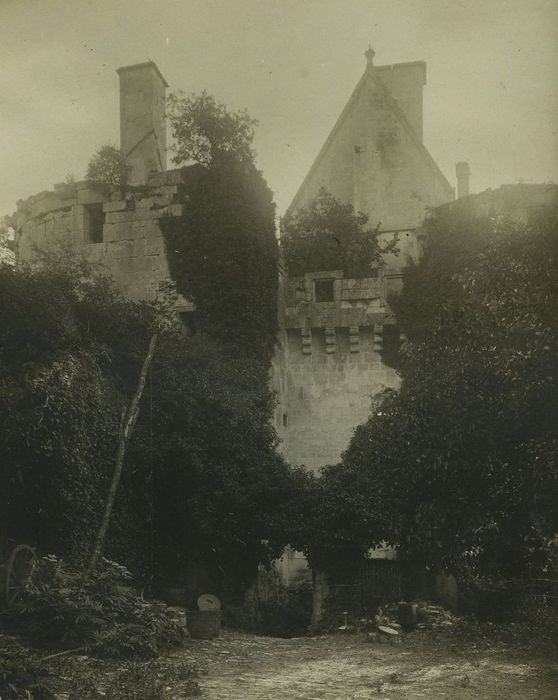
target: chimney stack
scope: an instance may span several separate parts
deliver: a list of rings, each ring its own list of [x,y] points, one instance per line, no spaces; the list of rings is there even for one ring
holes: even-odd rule
[[[374,50],[370,47],[365,53],[367,64],[365,72],[369,74],[373,74],[380,79],[391,95],[396,101],[414,130],[417,137],[422,143],[423,137],[423,89],[426,82],[426,63],[422,61],[389,65],[374,66]]]
[[[371,71],[374,67],[373,59],[374,61],[375,52],[370,45],[369,48],[366,50],[365,55],[367,63],[367,69]]]
[[[469,164],[466,162],[460,162],[456,164],[457,190],[457,199],[470,195],[470,175]]]
[[[166,135],[165,104],[167,83],[154,62],[148,62],[117,68],[120,84],[120,147],[130,167],[129,180],[130,185],[140,185],[146,183],[151,172],[166,171]]]

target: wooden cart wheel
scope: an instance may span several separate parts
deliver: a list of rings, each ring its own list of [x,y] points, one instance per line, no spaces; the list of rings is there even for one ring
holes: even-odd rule
[[[15,547],[11,553],[6,567],[5,582],[5,602],[8,608],[13,606],[21,596],[26,585],[29,581],[36,564],[37,558],[33,549],[27,545],[23,544]]]

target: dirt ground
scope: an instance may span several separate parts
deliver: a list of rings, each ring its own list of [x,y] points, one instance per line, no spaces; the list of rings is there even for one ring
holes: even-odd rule
[[[449,633],[417,632],[405,636],[400,644],[367,643],[362,635],[332,635],[309,638],[282,639],[254,636],[225,630],[219,638],[211,641],[190,641],[184,653],[199,664],[203,671],[199,681],[206,700],[358,700],[381,696],[387,700],[421,698],[429,700],[437,698],[462,699],[558,699],[558,656],[547,646],[543,651],[525,641],[490,639],[490,635],[458,635]]]

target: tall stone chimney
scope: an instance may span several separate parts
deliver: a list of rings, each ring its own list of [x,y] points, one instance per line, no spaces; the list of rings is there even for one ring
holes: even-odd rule
[[[457,199],[470,195],[470,175],[469,164],[466,162],[460,162],[456,164],[457,192]]]
[[[420,141],[423,142],[423,89],[426,82],[426,63],[422,61],[378,66],[373,65],[374,51],[370,48],[365,53],[367,64],[366,71],[372,71],[382,81],[401,108]]]
[[[145,184],[151,172],[166,171],[166,134],[165,105],[167,82],[153,61],[117,68],[120,82],[120,147],[130,167],[129,183],[133,185]]]

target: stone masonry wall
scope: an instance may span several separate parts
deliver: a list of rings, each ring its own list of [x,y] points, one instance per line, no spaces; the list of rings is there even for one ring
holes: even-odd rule
[[[380,360],[384,342],[398,342],[398,333],[385,302],[387,285],[391,279],[381,270],[377,278],[345,279],[341,271],[325,271],[289,279],[285,290],[288,382],[288,455],[292,461],[314,471],[327,464],[336,463],[347,446],[355,427],[369,416],[372,397],[385,388],[396,388],[399,384],[398,374]],[[333,280],[333,300],[316,302],[315,281],[325,279]]]
[[[16,246],[18,262],[32,262],[40,250],[61,253],[65,251],[82,257],[99,271],[112,277],[124,295],[133,300],[145,300],[154,298],[160,283],[169,279],[169,273],[162,234],[158,221],[163,215],[178,216],[182,214],[181,195],[181,173],[176,170],[155,175],[148,187],[130,189],[125,193],[116,188],[109,192],[96,189],[86,182],[55,186],[54,191],[44,192],[19,202],[16,217]]]

